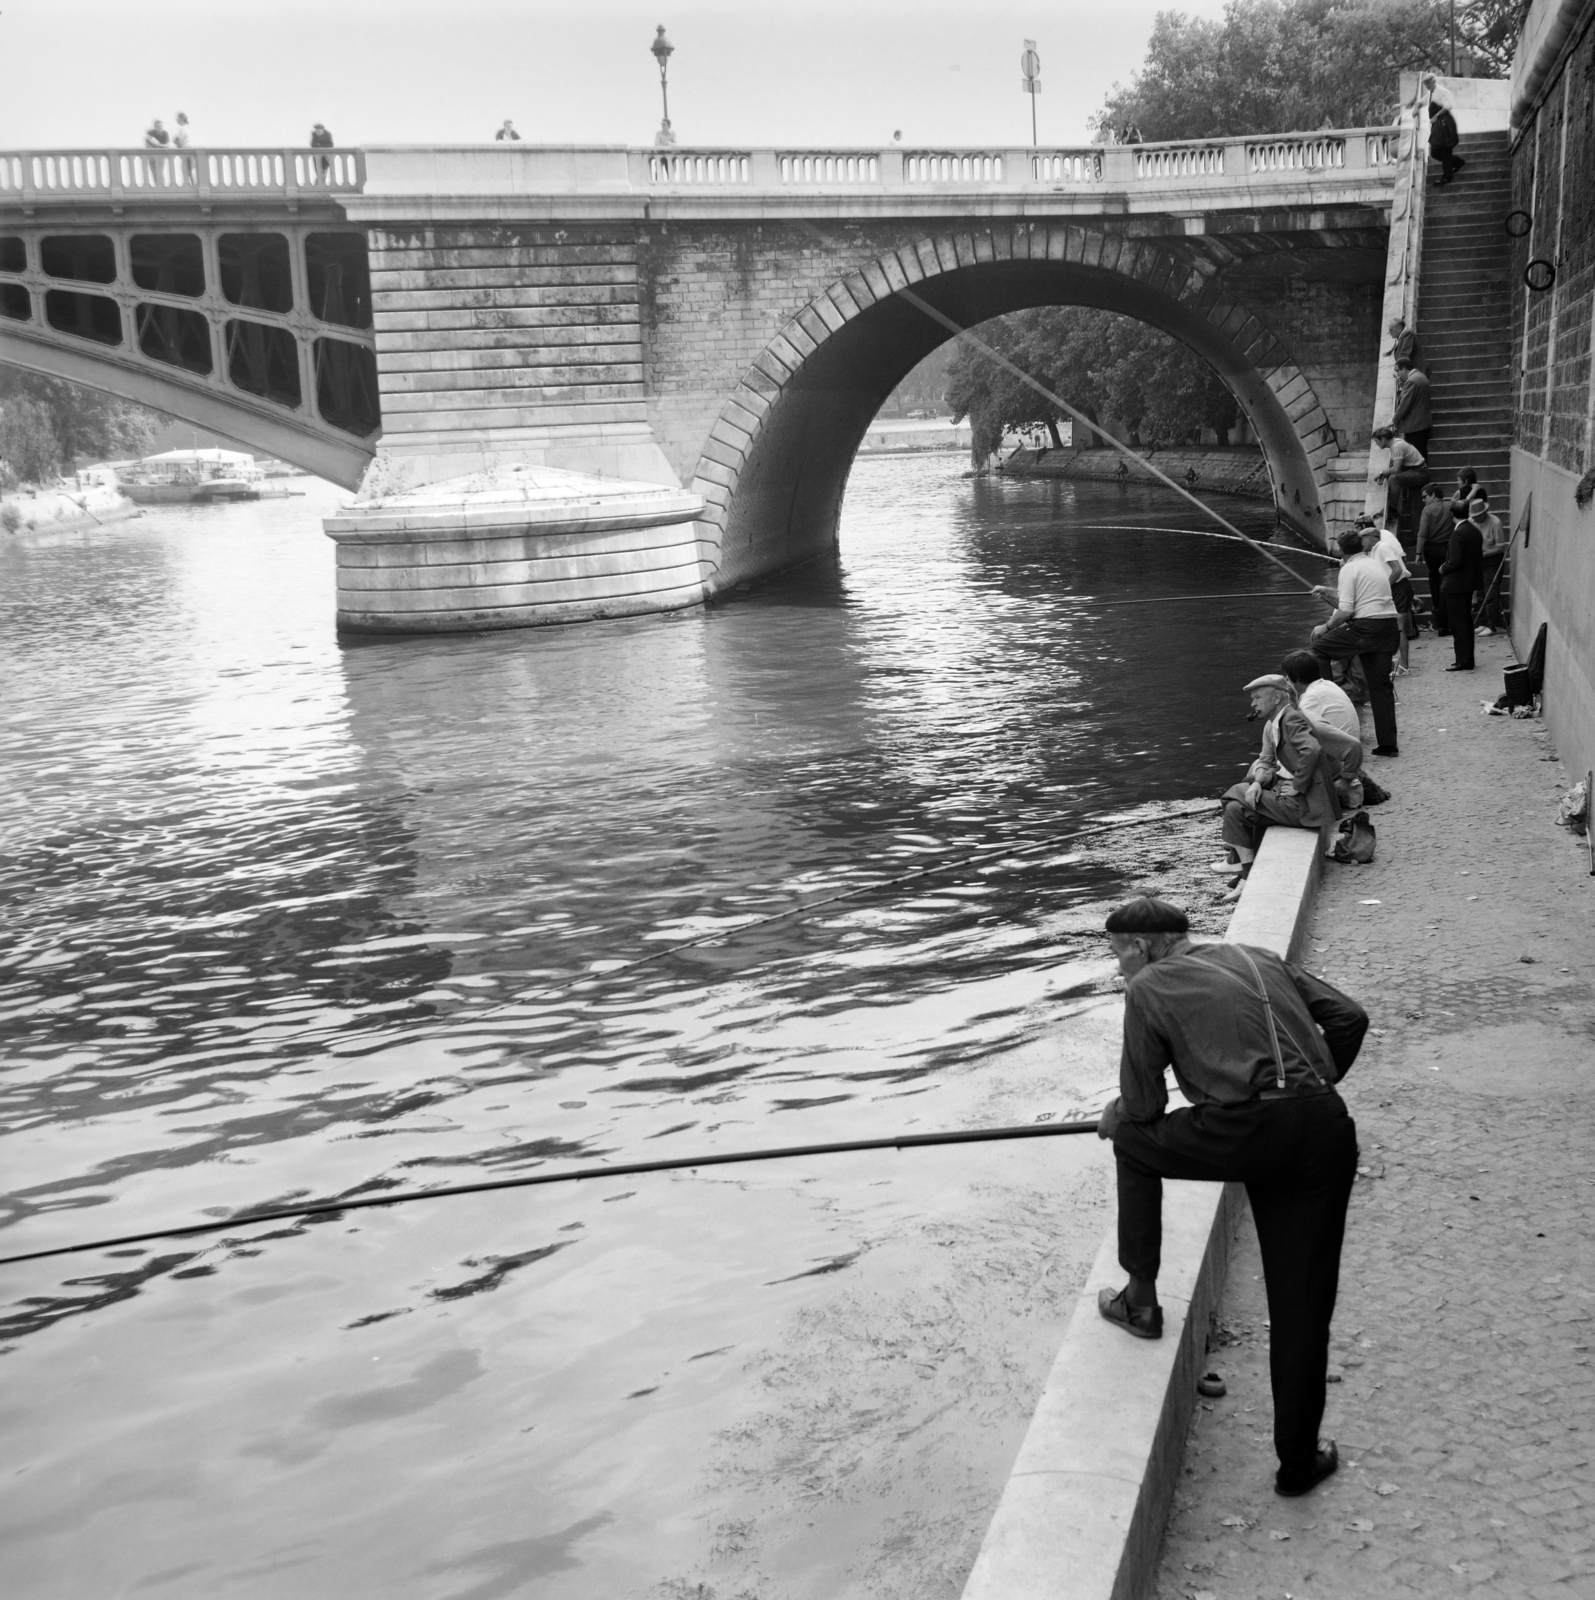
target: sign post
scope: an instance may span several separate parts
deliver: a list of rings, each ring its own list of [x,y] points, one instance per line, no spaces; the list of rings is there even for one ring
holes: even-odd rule
[[[1024,50],[1021,57],[1022,81],[1023,91],[1031,97],[1032,117],[1032,147],[1037,147],[1036,97],[1040,92],[1040,60],[1035,41],[1028,39],[1024,41]]]

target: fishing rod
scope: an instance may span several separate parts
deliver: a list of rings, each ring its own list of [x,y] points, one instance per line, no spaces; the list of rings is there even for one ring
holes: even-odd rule
[[[1087,600],[1080,603],[1096,608],[1199,601],[1221,601],[1242,598],[1264,598],[1297,601],[1304,597],[1302,593],[1289,591],[1236,591],[1224,593],[1142,597],[1113,600]]]
[[[1083,531],[1144,531],[1200,537],[1214,538],[1222,542],[1235,542],[1230,536],[1208,530],[1115,522],[1111,523],[1079,523],[1071,525]],[[1290,555],[1306,557],[1339,566],[1339,558],[1326,552],[1306,547],[1298,549],[1293,547],[1282,552]]]
[[[968,1130],[959,1130],[709,1154],[592,1167],[377,1196],[321,1201],[244,1212],[229,1218],[146,1231],[0,1257],[0,1265],[10,1265],[89,1252],[227,1231],[256,1224],[323,1216],[339,1216],[347,1212],[555,1184],[811,1156],[891,1149],[895,1150],[1083,1134],[1097,1131],[1097,1119]]]

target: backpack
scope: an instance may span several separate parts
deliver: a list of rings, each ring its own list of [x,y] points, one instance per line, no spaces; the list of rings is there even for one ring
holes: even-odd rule
[[[1376,844],[1376,831],[1368,818],[1366,810],[1360,810],[1352,816],[1341,821],[1339,836],[1336,840],[1331,859],[1346,864],[1368,864],[1373,860]]]

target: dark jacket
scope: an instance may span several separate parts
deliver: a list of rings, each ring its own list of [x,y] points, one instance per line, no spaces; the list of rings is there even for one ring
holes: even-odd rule
[[[1451,537],[1448,556],[1441,568],[1441,590],[1447,594],[1467,594],[1484,588],[1482,531],[1470,520],[1456,523]]]
[[[1426,364],[1422,357],[1416,335],[1412,329],[1406,328],[1394,342],[1392,354],[1397,361],[1407,361],[1416,370],[1427,372]]]
[[[1396,403],[1392,424],[1396,431],[1406,434],[1431,428],[1432,422],[1429,379],[1415,368],[1408,375]]]

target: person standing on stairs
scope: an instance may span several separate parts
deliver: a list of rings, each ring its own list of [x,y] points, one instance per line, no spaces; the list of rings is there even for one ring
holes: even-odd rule
[[[1448,637],[1450,632],[1442,587],[1441,571],[1448,554],[1454,520],[1451,507],[1439,485],[1431,482],[1422,488],[1423,503],[1418,532],[1418,555],[1423,561],[1428,573],[1431,617],[1438,637]]]
[[[1487,491],[1477,488],[1473,505],[1483,504],[1483,513],[1470,512],[1471,519],[1480,527],[1483,548],[1482,552],[1483,632],[1489,637],[1507,628],[1501,598],[1502,568],[1510,541],[1501,520],[1489,511]]]
[[[1483,535],[1481,526],[1473,517],[1488,515],[1487,501],[1475,500],[1470,508],[1470,518],[1456,524],[1451,535],[1449,555],[1442,566],[1442,586],[1453,642],[1455,661],[1446,671],[1473,671],[1475,666],[1473,611],[1473,594],[1483,586]]]
[[[1428,377],[1407,359],[1398,359],[1394,365],[1398,388],[1392,426],[1422,457],[1427,458],[1432,427],[1431,391]]]
[[[1466,165],[1465,159],[1454,155],[1460,136],[1454,113],[1454,101],[1450,93],[1431,75],[1423,81],[1429,97],[1429,148],[1431,156],[1441,164],[1441,173],[1437,186],[1449,185],[1457,171]]]
[[[1415,332],[1406,325],[1405,318],[1397,317],[1390,320],[1387,330],[1394,341],[1390,353],[1398,365],[1404,362],[1421,371],[1426,371],[1426,365],[1421,356]]]

